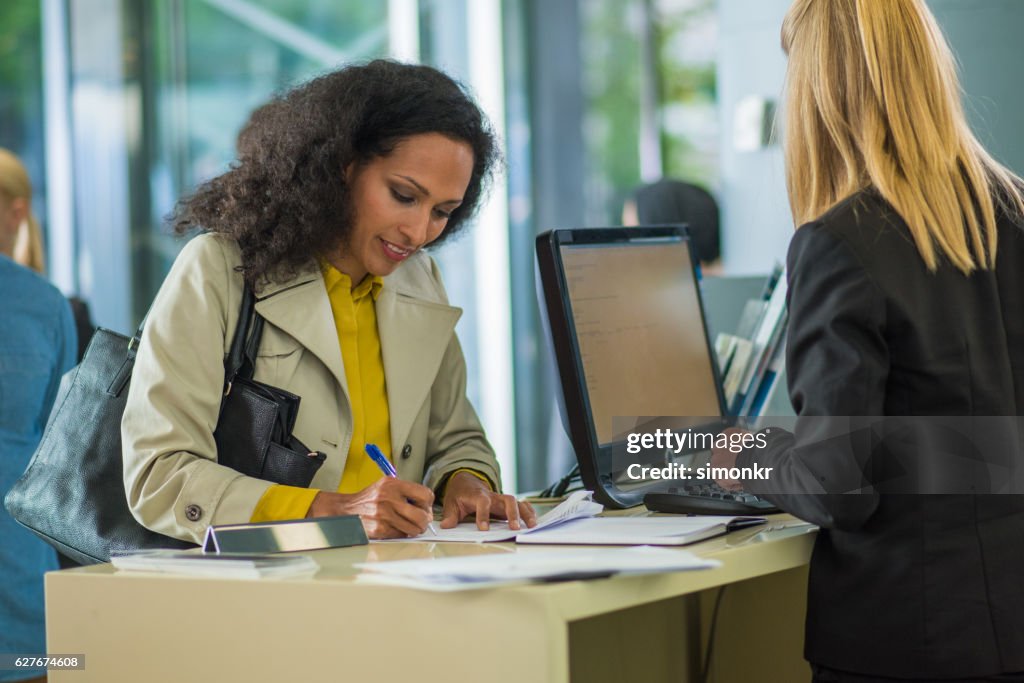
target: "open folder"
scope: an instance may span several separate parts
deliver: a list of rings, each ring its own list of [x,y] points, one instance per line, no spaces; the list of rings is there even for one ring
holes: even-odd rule
[[[604,507],[592,501],[590,491],[576,491],[568,496],[563,502],[539,518],[536,527],[519,530],[509,529],[507,522],[493,521],[489,531],[478,531],[475,522],[463,523],[451,529],[437,528],[433,534],[429,531],[415,538],[400,540],[423,542],[497,542],[514,540],[518,543],[581,545],[684,545],[727,533],[733,530],[763,523],[766,519],[759,517],[701,516],[697,517],[678,516],[597,517]]]

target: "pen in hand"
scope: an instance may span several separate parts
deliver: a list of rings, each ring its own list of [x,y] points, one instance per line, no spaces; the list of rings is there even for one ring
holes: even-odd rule
[[[397,478],[397,472],[392,464],[375,444],[365,444],[364,449],[370,458],[387,477]],[[436,536],[437,532],[433,522],[429,522],[427,527],[431,533]]]

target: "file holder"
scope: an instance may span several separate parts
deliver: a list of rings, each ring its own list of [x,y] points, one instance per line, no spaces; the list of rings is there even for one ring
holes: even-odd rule
[[[353,515],[259,523],[211,526],[207,530],[203,545],[203,553],[274,553],[317,550],[368,544],[368,539],[358,516]]]

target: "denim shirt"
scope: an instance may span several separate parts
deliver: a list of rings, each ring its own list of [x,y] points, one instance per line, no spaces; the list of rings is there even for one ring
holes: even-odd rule
[[[24,471],[39,441],[63,374],[74,365],[77,347],[75,327],[69,304],[60,291],[37,274],[0,255],[0,499],[10,489]],[[44,627],[43,572],[57,568],[56,556],[52,549],[18,524],[0,506],[0,653],[42,654],[46,652]],[[26,671],[0,671],[0,682],[25,678]]]

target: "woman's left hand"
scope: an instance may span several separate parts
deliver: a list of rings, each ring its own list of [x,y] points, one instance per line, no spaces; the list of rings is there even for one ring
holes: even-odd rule
[[[445,492],[441,524],[441,528],[454,528],[459,522],[475,517],[478,529],[488,530],[490,518],[508,519],[510,529],[517,530],[522,528],[523,522],[528,527],[536,526],[536,513],[529,503],[517,501],[513,495],[495,493],[479,478],[467,472],[457,472],[449,479]]]

